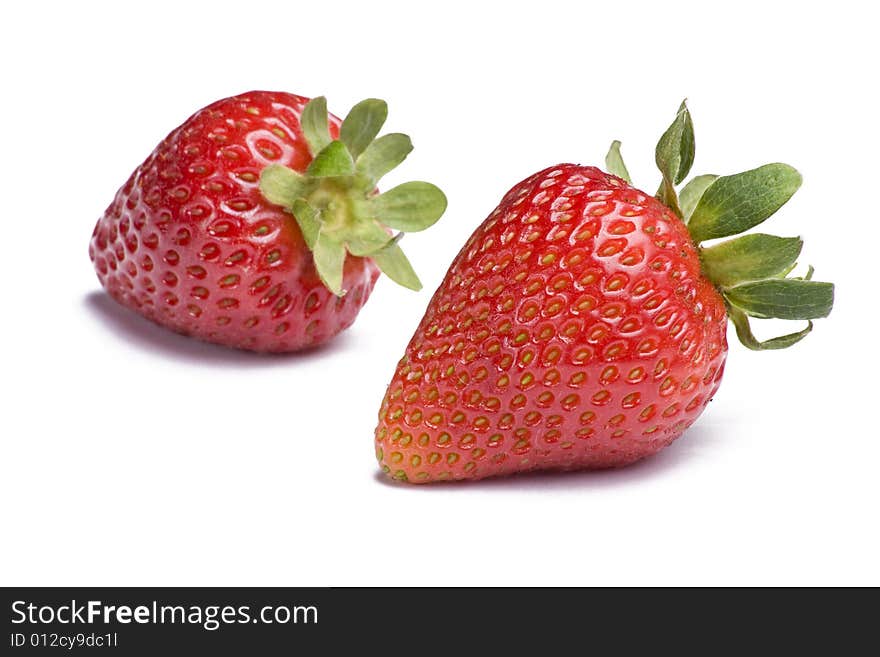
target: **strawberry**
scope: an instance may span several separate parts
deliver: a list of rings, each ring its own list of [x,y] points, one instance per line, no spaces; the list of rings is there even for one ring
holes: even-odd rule
[[[562,164],[546,168],[514,186],[458,253],[399,363],[382,403],[374,443],[381,468],[394,478],[416,483],[479,478],[539,469],[573,470],[624,466],[659,451],[693,423],[719,388],[727,355],[726,324],[730,317],[743,344],[756,350],[785,348],[801,340],[813,326],[760,343],[751,332],[749,317],[811,320],[831,312],[833,285],[788,276],[802,247],[801,239],[749,234],[712,246],[701,246],[702,241],[739,234],[771,216],[800,186],[800,175],[788,165],[773,164],[732,176],[697,176],[677,193],[694,160],[692,119],[684,103],[655,150],[663,181],[656,197],[632,187],[615,141],[605,162],[615,176],[586,165]]]
[[[409,182],[378,195],[376,181],[404,160],[413,147],[408,136],[394,133],[375,139],[387,116],[387,105],[373,98],[357,104],[343,122],[327,113],[325,98],[308,99],[287,93],[256,91],[220,100],[199,111],[173,130],[131,175],[95,227],[88,250],[101,283],[119,303],[170,329],[215,343],[257,351],[286,352],[320,344],[349,326],[369,297],[380,271],[404,286],[419,290],[420,283],[391,230],[419,231],[433,224],[446,208],[444,193],[429,183]]]

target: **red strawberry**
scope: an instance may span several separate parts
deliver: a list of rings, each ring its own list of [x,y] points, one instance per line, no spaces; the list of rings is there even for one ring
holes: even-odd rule
[[[389,229],[412,231],[425,229],[439,219],[447,203],[441,191],[429,183],[409,182],[377,196],[376,180],[403,161],[413,147],[407,135],[391,134],[375,139],[388,113],[384,101],[369,99],[355,106],[344,122],[327,113],[324,98],[308,99],[287,93],[256,91],[218,101],[196,113],[166,137],[119,191],[92,234],[89,253],[102,284],[116,301],[171,329],[212,342],[255,351],[291,351],[320,344],[350,325],[368,298],[381,269],[400,284],[419,290],[420,283]]]
[[[699,416],[720,385],[727,353],[726,320],[732,319],[744,344],[754,350],[787,347],[804,337],[811,328],[761,343],[752,336],[746,316],[810,319],[827,315],[832,305],[832,284],[787,278],[802,247],[799,239],[750,234],[707,249],[699,246],[702,240],[737,234],[765,220],[793,194],[801,180],[795,169],[773,164],[730,177],[700,176],[676,193],[693,160],[693,131],[685,105],[657,146],[657,161],[664,178],[658,199],[631,186],[615,141],[606,162],[618,177],[591,167],[563,164],[547,168],[515,186],[474,233],[453,262],[399,364],[382,403],[375,437],[377,456],[384,471],[395,478],[417,483],[453,479],[475,479],[537,469],[569,469],[620,467],[654,453],[675,440]]]

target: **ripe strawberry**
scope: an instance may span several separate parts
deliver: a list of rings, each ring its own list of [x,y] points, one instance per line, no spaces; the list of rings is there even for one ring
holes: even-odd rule
[[[350,325],[371,293],[380,269],[401,285],[420,290],[417,277],[389,229],[416,231],[432,225],[446,208],[443,192],[431,184],[411,181],[378,196],[375,186],[378,179],[403,161],[413,147],[407,135],[389,134],[375,140],[388,111],[384,101],[370,99],[357,104],[343,122],[327,113],[324,97],[309,100],[289,93],[256,91],[218,101],[199,111],[169,134],[132,174],[94,229],[89,251],[101,283],[116,301],[171,329],[212,342],[250,350],[284,352],[320,344]]]
[[[607,468],[626,465],[661,450],[693,423],[719,387],[727,354],[726,321],[730,316],[743,343],[754,350],[787,347],[803,338],[811,328],[760,343],[751,334],[747,316],[807,319],[826,316],[832,307],[832,284],[787,278],[801,249],[801,239],[752,234],[703,249],[701,241],[737,234],[765,220],[788,199],[801,183],[797,171],[785,165],[771,165],[729,177],[699,176],[676,194],[693,161],[692,119],[684,106],[657,146],[657,162],[663,177],[658,199],[631,186],[616,141],[605,161],[617,177],[593,168],[565,163],[542,170],[513,187],[458,253],[399,364],[381,406],[375,437],[377,457],[386,474],[415,483],[455,479],[475,479],[537,469]]]

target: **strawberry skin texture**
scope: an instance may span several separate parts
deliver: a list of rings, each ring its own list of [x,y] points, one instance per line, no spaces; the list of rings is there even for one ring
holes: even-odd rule
[[[655,453],[675,440],[700,414],[720,384],[727,352],[725,303],[716,288],[702,275],[697,251],[682,221],[651,195],[593,167],[562,164],[541,171],[513,187],[458,254],[401,359],[381,405],[375,443],[378,462],[389,476],[414,483],[481,478],[539,469],[569,470],[620,467]]]
[[[321,344],[352,324],[371,292],[380,271],[370,259],[347,257],[342,284],[348,293],[338,299],[322,282],[315,269],[313,258],[293,217],[264,199],[259,190],[260,171],[270,164],[281,164],[302,173],[312,160],[300,124],[300,115],[308,99],[290,93],[255,91],[218,101],[199,111],[168,135],[132,174],[95,226],[88,251],[101,283],[116,301],[161,325],[210,342],[254,351],[285,352]],[[337,138],[340,120],[330,115],[330,135]]]

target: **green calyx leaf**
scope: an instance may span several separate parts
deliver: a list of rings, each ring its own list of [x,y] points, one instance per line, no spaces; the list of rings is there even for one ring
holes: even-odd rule
[[[800,238],[785,238],[760,233],[745,235],[701,250],[700,256],[704,272],[716,286],[729,287],[745,282],[755,281],[786,274],[793,268],[804,244]]]
[[[375,139],[387,119],[387,105],[384,100],[374,99],[365,99],[354,106],[341,124],[340,133],[340,141],[345,144],[352,158],[357,158]]]
[[[301,174],[281,165],[269,165],[260,173],[260,189],[264,197],[271,203],[289,207],[303,194],[306,186],[305,178]]]
[[[317,210],[308,204],[308,202],[301,198],[297,198],[293,203],[291,207],[291,211],[299,226],[304,239],[309,249],[314,250],[315,246],[321,227],[321,221]]]
[[[351,175],[354,171],[354,164],[351,155],[345,145],[341,141],[333,140],[324,149],[320,151],[310,164],[306,172],[308,176],[315,178],[328,177],[337,177]]]
[[[303,134],[313,156],[317,156],[331,141],[329,126],[326,98],[321,96],[309,101],[303,109],[300,119]]]
[[[810,281],[813,271],[811,266],[804,277],[772,278],[736,285],[721,291],[727,304],[728,315],[735,328],[738,339],[746,347],[753,350],[771,350],[787,348],[799,342],[813,330],[813,324],[810,320],[828,316],[833,306],[834,286],[830,283]],[[768,261],[774,261],[776,265],[762,264],[757,265],[768,270],[782,268],[780,276],[787,274],[794,264],[784,265],[785,260],[796,258],[802,245],[799,238],[776,238],[772,236],[754,235],[730,241],[734,243],[747,237],[759,238],[770,246],[771,252],[768,256]],[[757,318],[775,318],[789,320],[808,320],[807,326],[801,330],[760,342],[751,331],[749,316]],[[775,245],[763,238],[772,238],[777,241]]]
[[[608,172],[622,179],[631,184],[632,182],[630,175],[626,167],[620,150],[621,142],[617,140],[613,141],[605,158],[606,167]]]
[[[705,189],[690,217],[688,229],[694,241],[698,243],[707,240],[739,234],[763,222],[787,202],[800,186],[802,176],[792,167],[786,164],[774,163],[738,174],[719,177]]]
[[[758,318],[775,318],[793,320],[805,320],[827,317],[833,307],[834,286],[830,283],[790,278],[786,279],[770,279],[737,285],[724,291],[725,300],[750,316]]]
[[[674,120],[661,137],[655,149],[655,161],[665,181],[669,181],[673,186],[681,183],[690,171],[695,155],[695,144],[693,123],[685,101],[683,101]]]
[[[345,260],[348,255],[371,258],[393,281],[415,290],[422,288],[419,279],[397,243],[403,234],[392,236],[392,229],[411,232],[424,230],[435,223],[447,208],[446,196],[436,186],[425,182],[408,182],[377,196],[376,185],[380,178],[401,163],[413,149],[409,136],[395,133],[376,138],[387,117],[387,106],[383,100],[367,99],[354,106],[340,126],[339,139],[332,139],[326,101],[322,96],[307,103],[300,117],[301,129],[314,158],[304,173],[279,165],[269,165],[260,174],[260,190],[266,200],[285,209],[293,218],[314,258],[316,270],[327,287],[339,296],[345,293],[343,286]]]
[[[413,148],[412,142],[406,134],[392,133],[378,138],[369,145],[358,158],[356,164],[356,170],[369,184],[373,184],[404,161]]]
[[[800,331],[781,336],[763,341],[759,341],[752,332],[748,316],[737,308],[728,308],[728,314],[735,328],[738,338],[743,345],[754,351],[773,350],[787,348],[799,342],[813,330],[813,323],[808,321],[807,327]]]
[[[411,264],[399,246],[397,238],[390,242],[386,247],[370,256],[384,274],[397,283],[409,289],[416,291],[421,289],[422,285]]]
[[[395,239],[385,227],[374,221],[365,221],[359,223],[354,234],[349,235],[347,242],[348,249],[351,254],[357,256],[372,256],[387,246]]]
[[[313,248],[313,255],[316,269],[321,279],[327,288],[337,296],[342,296],[346,293],[343,288],[344,266],[346,255],[346,250],[344,244],[330,236],[322,230],[318,235]]]
[[[447,207],[447,199],[441,190],[431,183],[415,181],[402,184],[370,200],[369,205],[371,214],[387,226],[401,231],[412,232],[422,231],[436,223]]]
[[[705,174],[693,177],[681,190],[679,196],[680,207],[682,212],[682,218],[687,224],[697,204],[705,191],[719,176],[711,174]]]
[[[655,149],[655,162],[662,175],[662,180],[656,196],[679,217],[683,217],[675,187],[682,182],[689,172],[693,163],[695,154],[695,140],[692,120],[685,101],[683,101],[674,120],[661,137]]]

